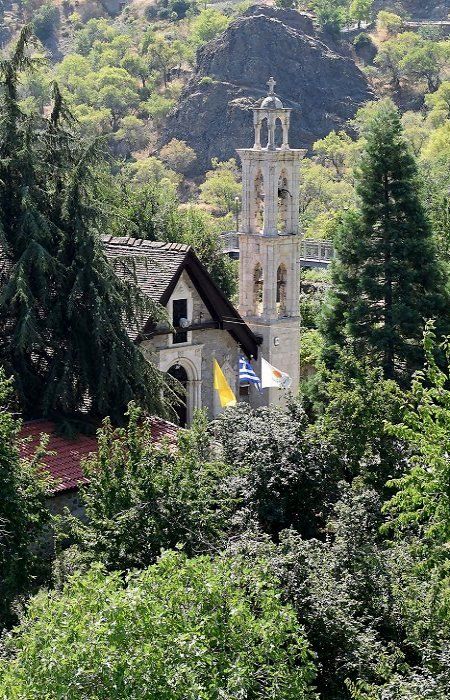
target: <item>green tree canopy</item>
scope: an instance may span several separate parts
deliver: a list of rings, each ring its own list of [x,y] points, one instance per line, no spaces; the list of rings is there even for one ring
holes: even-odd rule
[[[44,529],[51,516],[45,506],[45,499],[48,493],[48,482],[42,469],[43,443],[31,459],[21,459],[19,433],[22,424],[14,416],[9,405],[12,398],[11,382],[6,381],[3,371],[0,367],[0,488],[1,492],[0,509],[0,630],[18,620],[13,608],[13,602],[33,588],[44,568],[41,556],[36,547],[38,538],[43,535]]]
[[[205,9],[192,21],[191,30],[191,41],[195,46],[199,46],[211,40],[224,31],[230,22],[230,18],[218,10],[210,7]]]
[[[53,93],[53,107],[48,119],[36,113],[30,117],[21,112],[16,97],[21,71],[30,67],[27,51],[29,32],[25,29],[11,58],[0,64],[5,83],[0,102],[0,241],[5,262],[0,281],[0,321],[3,340],[0,350],[0,358],[9,372],[13,373],[22,406],[26,414],[72,417],[87,410],[95,417],[109,415],[120,420],[130,399],[137,399],[150,410],[163,411],[165,379],[143,356],[128,334],[151,315],[158,315],[155,305],[140,293],[133,281],[133,269],[128,283],[119,279],[103,253],[100,236],[108,219],[98,203],[99,171],[103,156],[96,145],[85,147],[73,127],[73,120],[55,85]]]
[[[253,410],[246,403],[242,402],[220,415],[214,423],[214,434],[219,443],[224,462],[242,470],[241,491],[244,504],[242,514],[248,522],[276,539],[283,528],[293,528],[306,537],[314,536],[323,526],[332,503],[337,499],[338,482],[342,477],[341,466],[336,458],[333,445],[316,432],[310,430],[308,418],[301,404],[294,401],[286,412],[274,406]]]
[[[244,697],[260,700],[313,700],[316,696],[312,689],[314,670],[307,641],[291,607],[283,603],[275,582],[262,566],[247,566],[243,560],[234,562],[221,558],[212,560],[208,557],[187,560],[184,554],[166,553],[159,563],[148,569],[128,576],[125,584],[120,574],[107,575],[97,566],[86,574],[75,576],[61,593],[43,593],[32,601],[26,621],[10,641],[9,647],[14,656],[0,665],[0,695],[28,700],[44,695],[50,700],[59,700],[68,694],[74,700],[95,696],[99,700],[184,700],[188,699],[229,700]]]
[[[236,203],[236,197],[240,197],[241,192],[240,175],[235,158],[222,162],[215,158],[212,161],[212,169],[205,174],[205,180],[200,186],[200,201],[208,205],[218,214],[224,215],[235,211]]]
[[[407,378],[422,362],[422,335],[425,319],[439,317],[441,324],[446,324],[448,303],[443,272],[437,260],[430,227],[420,201],[416,164],[403,134],[399,114],[392,102],[386,99],[374,109],[365,131],[365,146],[357,174],[357,192],[360,198],[360,209],[343,216],[335,239],[337,259],[332,269],[333,286],[324,317],[323,329],[327,344],[326,356],[330,362],[333,356],[333,345],[342,346],[348,341],[360,356],[370,356],[373,362],[382,364],[385,378]]]
[[[99,435],[99,453],[85,464],[85,472],[90,481],[81,491],[87,515],[87,523],[73,517],[64,518],[58,527],[62,535],[68,535],[77,548],[62,555],[62,565],[69,564],[77,551],[82,560],[101,561],[109,570],[141,568],[155,562],[162,550],[182,546],[190,554],[213,551],[224,541],[225,535],[233,531],[233,516],[240,502],[239,492],[234,481],[238,473],[213,456],[203,416],[199,415],[192,428],[179,434],[178,444],[155,444],[152,438],[151,420],[143,420],[141,412],[130,404],[127,428],[113,430],[109,421],[105,421]]]

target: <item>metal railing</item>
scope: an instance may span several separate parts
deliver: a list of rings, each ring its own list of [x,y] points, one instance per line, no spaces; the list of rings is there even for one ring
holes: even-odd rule
[[[325,267],[330,263],[334,256],[334,248],[331,240],[321,240],[309,238],[305,238],[301,240],[300,255],[300,261],[303,266],[316,266]],[[222,251],[231,257],[238,258],[239,254],[239,233],[235,232],[227,232],[222,234]]]
[[[328,240],[319,240],[306,238],[301,241],[301,261],[306,262],[310,261],[325,264],[329,264],[334,256],[334,250],[332,242]]]

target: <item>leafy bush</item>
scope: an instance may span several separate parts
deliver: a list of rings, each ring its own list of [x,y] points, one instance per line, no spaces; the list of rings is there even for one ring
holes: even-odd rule
[[[312,404],[311,412],[316,421],[312,430],[316,431],[322,440],[327,440],[333,447],[346,479],[350,481],[356,477],[363,480],[372,487],[383,492],[387,480],[399,475],[403,470],[407,461],[408,453],[404,443],[385,432],[385,420],[397,421],[400,417],[402,408],[402,394],[395,381],[383,380],[381,370],[368,368],[365,363],[349,353],[342,352],[335,372],[326,370],[321,363],[320,370],[314,378],[308,397]]]
[[[320,360],[322,348],[322,339],[320,333],[317,329],[305,329],[302,333],[300,345],[300,365],[302,377],[304,368],[306,368],[317,365]]]
[[[20,448],[19,433],[21,425],[8,407],[12,392],[11,382],[5,380],[4,372],[0,367],[0,565],[0,631],[17,619],[13,607],[13,601],[29,591],[39,580],[39,573],[42,573],[42,558],[38,552],[38,541],[50,517],[45,505],[45,500],[48,490],[48,483],[42,471],[42,457],[44,450],[42,445],[33,458],[28,460],[20,459]]]
[[[379,534],[379,527],[382,522],[381,500],[375,491],[356,485],[352,488],[342,484],[342,495],[331,513],[321,538],[305,540],[293,529],[281,531],[278,544],[270,543],[267,538],[248,533],[230,547],[231,551],[249,562],[264,559],[281,584],[286,598],[293,606],[304,629],[316,659],[318,674],[316,683],[319,691],[319,697],[336,700],[348,700],[347,682],[360,679],[367,683],[378,681],[382,684],[388,669],[394,668],[397,661],[405,661],[400,645],[404,639],[404,632],[398,619],[391,587],[391,557]]]
[[[221,12],[213,8],[208,8],[203,10],[193,21],[191,27],[191,39],[194,45],[199,46],[211,40],[223,32],[228,26],[230,19]]]
[[[161,160],[166,163],[169,167],[178,172],[182,173],[186,172],[191,164],[195,161],[196,157],[195,151],[187,145],[185,141],[181,141],[177,139],[173,139],[160,149],[160,156]]]
[[[386,33],[391,36],[398,34],[403,28],[404,24],[402,17],[394,13],[382,10],[377,14],[377,30],[386,32]]]
[[[236,198],[241,195],[240,173],[235,158],[222,162],[216,158],[212,158],[212,170],[206,172],[205,176],[205,180],[200,186],[200,200],[214,209],[215,213],[223,215],[235,212],[236,204]]]
[[[98,440],[99,452],[86,463],[85,470],[90,482],[80,492],[85,505],[87,523],[68,515],[62,518],[59,527],[61,535],[68,535],[83,555],[83,560],[101,561],[109,569],[127,569],[147,566],[155,561],[163,549],[175,548],[180,543],[189,554],[212,550],[233,527],[233,514],[238,505],[237,490],[231,469],[211,456],[203,419],[200,415],[190,431],[180,433],[177,447],[169,445],[155,445],[152,440],[150,421],[142,420],[141,411],[130,405],[128,427],[115,430],[105,421]]]
[[[146,102],[141,105],[141,109],[147,113],[156,123],[160,123],[167,115],[173,107],[176,101],[155,93]]]
[[[106,575],[98,565],[86,574],[75,576],[61,593],[43,593],[32,601],[26,621],[9,642],[9,649],[15,656],[0,666],[0,696],[28,700],[39,697],[55,700],[65,697],[77,700],[94,697],[98,700],[180,700],[190,698],[233,700],[252,697],[256,700],[312,700],[316,697],[312,689],[314,669],[305,636],[291,607],[283,603],[273,578],[263,568],[221,558],[213,560],[207,557],[188,560],[183,554],[167,553],[158,564],[144,571],[130,575],[124,583],[120,574]]]
[[[36,36],[44,43],[48,40],[56,28],[59,18],[59,12],[56,6],[49,2],[43,5],[35,11],[32,24],[33,30]]]
[[[233,470],[242,469],[241,486],[243,504],[242,513],[249,523],[255,523],[265,532],[276,538],[282,529],[292,527],[306,536],[316,535],[322,528],[332,503],[336,501],[340,476],[339,464],[334,453],[333,446],[310,431],[307,415],[299,403],[293,402],[286,413],[274,406],[253,411],[247,404],[242,403],[220,415],[214,424],[216,438],[220,444],[224,460]]]

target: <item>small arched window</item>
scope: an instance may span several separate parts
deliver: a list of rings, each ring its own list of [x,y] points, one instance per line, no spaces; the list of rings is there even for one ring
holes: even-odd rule
[[[284,315],[286,311],[286,296],[287,274],[287,270],[284,264],[280,264],[277,271],[277,283],[276,296],[277,310],[279,315]]]
[[[283,169],[280,174],[278,182],[278,230],[284,233],[287,229],[287,222],[289,206],[290,205],[291,193],[289,189],[289,183],[286,171]]]
[[[275,145],[278,149],[279,148],[283,145],[283,129],[282,122],[281,118],[277,117],[275,121],[274,140]]]
[[[253,297],[253,301],[254,311],[256,315],[261,315],[263,310],[263,271],[259,262],[254,269],[253,284],[254,282]]]
[[[260,141],[262,148],[267,148],[268,142],[268,121],[267,117],[265,117],[261,120],[260,135]]]
[[[256,234],[262,231],[264,223],[264,180],[262,172],[259,170],[255,176],[254,185],[254,198],[253,207],[254,221],[253,230]]]

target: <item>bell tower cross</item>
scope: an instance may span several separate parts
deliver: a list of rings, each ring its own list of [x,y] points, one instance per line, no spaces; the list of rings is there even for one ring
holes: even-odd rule
[[[239,312],[255,333],[263,338],[259,355],[279,369],[288,373],[292,379],[291,391],[296,396],[299,382],[299,302],[300,276],[299,185],[300,163],[307,150],[291,149],[289,143],[290,109],[285,108],[274,92],[276,81],[271,77],[268,82],[269,92],[259,107],[253,109],[254,145],[250,148],[237,150],[242,164],[243,193],[242,197],[241,230],[239,234],[240,261],[239,266]],[[275,388],[265,389],[262,395],[251,394],[251,405],[285,404],[287,392]],[[255,370],[260,371],[260,359]]]

